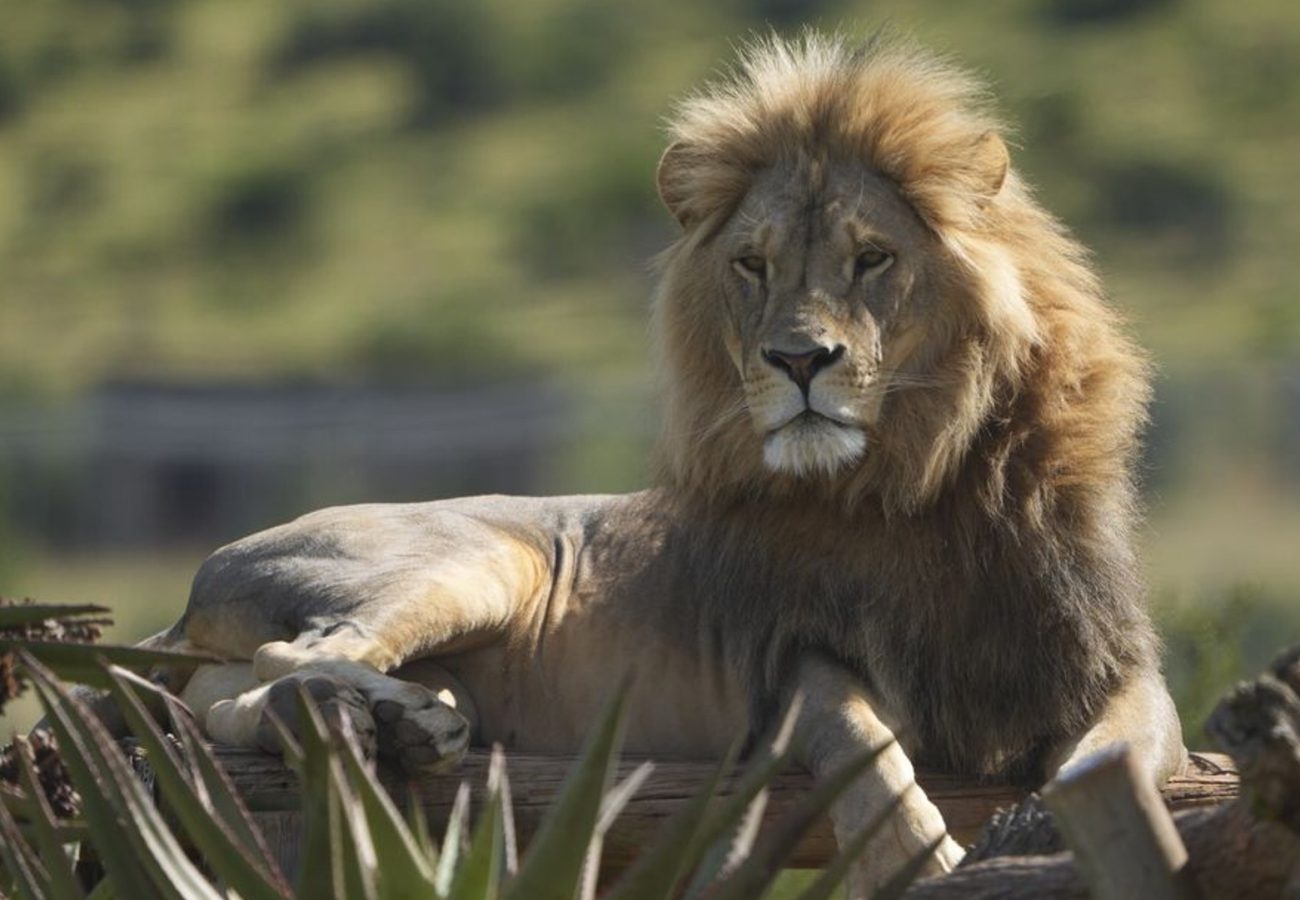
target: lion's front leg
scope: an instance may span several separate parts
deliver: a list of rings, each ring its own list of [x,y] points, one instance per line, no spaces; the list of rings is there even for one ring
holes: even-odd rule
[[[336,657],[305,655],[292,644],[266,644],[252,662],[199,667],[180,696],[196,713],[207,736],[221,744],[279,753],[279,731],[276,721],[294,735],[299,731],[297,694],[303,690],[313,698],[327,725],[336,726],[345,715],[362,750],[369,755],[381,751],[408,771],[444,768],[461,760],[478,721],[473,701],[454,676],[431,660],[415,660],[388,676],[367,665]]]
[[[1110,698],[1097,721],[1081,736],[1062,745],[1047,762],[1047,774],[1049,778],[1107,746],[1122,742],[1129,745],[1143,771],[1158,788],[1171,776],[1179,772],[1186,760],[1179,718],[1162,676],[1154,667],[1136,674]]]
[[[250,662],[197,673],[184,694],[212,739],[242,747],[276,748],[276,719],[295,731],[299,689],[306,689],[330,718],[349,717],[359,734],[373,733],[380,753],[397,758],[408,770],[440,766],[459,760],[472,736],[462,690],[439,696],[452,677],[411,669],[424,659],[506,639],[515,623],[525,619],[550,586],[551,562],[528,532],[480,521],[452,504],[346,507],[318,512],[222,548],[206,561],[196,577],[183,627],[190,644]]]
[[[849,897],[866,898],[911,859],[925,852],[934,841],[942,840],[922,875],[950,872],[964,855],[960,846],[948,836],[941,814],[915,782],[913,766],[901,746],[894,741],[832,807],[831,816],[838,844],[843,847],[882,814],[899,797],[903,800],[877,835],[869,843],[849,875]],[[878,715],[866,690],[851,674],[837,665],[812,657],[801,664],[797,686],[805,696],[796,731],[805,762],[816,778],[828,776],[871,748],[892,742],[895,736]]]
[[[298,733],[298,692],[307,691],[330,727],[346,716],[364,752],[379,752],[401,764],[408,771],[440,769],[461,761],[477,722],[472,699],[452,674],[429,659],[418,659],[388,675],[367,664],[330,651],[312,632],[292,642],[278,641],[261,646],[251,662],[201,667],[186,686],[181,699],[199,714],[205,733],[222,744],[279,752],[278,724]]]
[[[194,674],[181,697],[200,714],[205,733],[219,743],[279,752],[279,723],[295,735],[299,731],[297,694],[304,689],[315,702],[327,724],[334,725],[345,715],[363,750],[388,755],[408,771],[446,768],[461,760],[476,726],[474,703],[453,675],[430,660],[417,660],[398,669],[392,676],[333,651],[314,634],[309,632],[293,642],[272,642],[257,650],[253,662],[204,667]]]

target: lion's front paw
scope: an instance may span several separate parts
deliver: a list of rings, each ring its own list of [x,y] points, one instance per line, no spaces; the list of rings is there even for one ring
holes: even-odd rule
[[[378,747],[381,754],[396,759],[407,772],[442,770],[453,767],[461,761],[469,744],[471,728],[467,719],[429,690],[417,684],[388,679],[391,683],[366,691],[378,728]]]
[[[935,851],[932,858],[935,864],[936,871],[932,874],[946,874],[953,871],[961,862],[966,854],[963,847],[949,836],[946,836],[941,844]]]
[[[336,731],[342,718],[347,717],[360,748],[366,756],[373,756],[376,748],[376,731],[375,722],[365,697],[351,685],[330,675],[310,672],[298,672],[279,678],[270,685],[256,727],[256,742],[266,752],[281,753],[279,734],[272,717],[279,720],[294,738],[302,736],[297,695],[300,687],[312,698],[327,726]]]

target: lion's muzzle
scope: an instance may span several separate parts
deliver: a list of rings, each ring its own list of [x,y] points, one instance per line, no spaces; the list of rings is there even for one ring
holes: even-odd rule
[[[773,348],[764,348],[761,352],[762,359],[769,365],[786,374],[799,388],[806,399],[813,379],[821,370],[832,366],[843,356],[845,349],[843,343],[831,348],[820,346],[808,351],[794,352]]]

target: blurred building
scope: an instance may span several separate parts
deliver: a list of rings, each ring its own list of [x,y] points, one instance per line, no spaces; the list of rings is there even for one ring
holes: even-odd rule
[[[423,499],[478,492],[538,492],[544,461],[553,453],[569,423],[570,405],[560,388],[532,382],[457,389],[420,387],[295,385],[275,386],[187,385],[134,383],[105,385],[71,407],[0,411],[0,475],[14,519],[29,537],[60,547],[119,548],[222,541],[321,506],[346,502]]]

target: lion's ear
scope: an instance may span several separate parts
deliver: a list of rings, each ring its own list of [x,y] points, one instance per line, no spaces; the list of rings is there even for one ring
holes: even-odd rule
[[[689,227],[694,218],[689,207],[688,174],[691,168],[692,156],[690,147],[684,141],[675,141],[664,152],[659,162],[656,174],[656,179],[659,196],[666,207],[683,228]]]
[[[982,199],[986,203],[999,193],[1006,179],[1010,163],[1009,153],[1005,143],[997,133],[988,130],[977,139],[971,153],[971,168]]]

